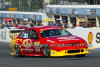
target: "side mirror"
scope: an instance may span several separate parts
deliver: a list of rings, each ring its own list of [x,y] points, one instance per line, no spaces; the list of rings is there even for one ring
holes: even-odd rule
[[[11,39],[13,39],[17,37],[22,30],[9,30],[9,35]]]

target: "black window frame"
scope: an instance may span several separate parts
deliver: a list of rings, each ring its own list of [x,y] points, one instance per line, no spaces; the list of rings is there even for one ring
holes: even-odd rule
[[[24,34],[22,33],[27,31],[28,32],[29,30],[30,29],[26,30],[25,30],[20,33],[19,38],[22,39],[29,39],[29,35],[31,34],[28,33],[28,38],[23,38],[23,36]],[[21,38],[21,34],[23,34],[22,36]]]
[[[35,31],[37,35],[38,40],[39,38],[39,36],[36,30],[32,29],[31,28],[30,31],[31,33],[31,30]],[[31,34],[29,34],[29,39],[36,39],[34,38],[30,38]]]

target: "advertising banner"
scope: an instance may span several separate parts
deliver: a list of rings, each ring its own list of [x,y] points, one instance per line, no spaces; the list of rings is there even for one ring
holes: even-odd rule
[[[78,22],[86,22],[86,18],[78,18]]]
[[[12,21],[12,19],[10,18],[5,18],[5,21]]]

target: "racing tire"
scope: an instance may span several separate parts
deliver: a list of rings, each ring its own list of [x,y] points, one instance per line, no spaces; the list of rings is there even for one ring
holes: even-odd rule
[[[44,45],[43,48],[43,53],[45,57],[50,57],[50,47],[48,45]]]
[[[21,56],[21,51],[18,45],[15,45],[14,47],[14,51],[15,55],[13,56],[17,57],[21,57],[22,55]]]
[[[86,54],[82,54],[80,55],[76,55],[76,57],[85,57]]]

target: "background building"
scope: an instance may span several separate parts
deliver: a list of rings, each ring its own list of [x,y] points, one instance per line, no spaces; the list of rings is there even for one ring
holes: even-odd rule
[[[100,5],[100,0],[0,0],[0,10],[7,11],[21,11],[34,12],[43,12],[43,8],[44,10],[45,8],[48,4],[51,5]]]
[[[42,11],[44,3],[44,1],[42,0],[0,0],[1,5],[0,6],[1,6],[1,10],[10,11],[24,11],[31,12]]]
[[[49,0],[49,3],[53,5],[96,5],[100,4],[100,0]]]
[[[77,26],[80,24],[83,26],[87,25],[88,23],[91,24],[91,28],[92,26],[96,27],[94,26],[100,26],[100,11],[99,13],[100,9],[100,5],[49,5],[46,7],[46,11],[48,18],[52,18],[53,19],[53,23],[60,23],[64,25],[70,25],[70,27],[73,23],[75,28]]]
[[[80,25],[86,27],[84,26],[88,26],[88,23],[90,27],[95,26],[93,27],[98,26],[100,26],[100,11],[99,13],[100,9],[100,0],[49,0],[48,3],[49,1],[49,6],[46,7],[46,11],[48,18],[52,18],[53,19],[53,23],[58,23],[56,24],[60,23],[64,26],[62,27],[67,27],[67,25],[70,26],[74,25],[74,27],[78,26]]]
[[[0,0],[0,20],[1,22],[5,21],[6,18],[10,18],[13,20],[10,22],[15,23],[19,23],[17,22],[23,23],[24,21],[22,20],[26,19],[29,20],[25,22],[34,22],[36,25],[36,22],[43,23],[44,23],[44,25],[51,23],[55,24],[54,23],[63,25],[64,28],[66,28],[66,26],[72,26],[73,23],[75,28],[77,26],[80,24],[83,26],[84,26],[89,23],[90,24],[94,26],[100,26],[100,0]],[[7,21],[6,24],[8,23]],[[40,16],[40,20],[39,18]],[[48,21],[49,23],[47,23]],[[5,11],[7,12],[4,12]],[[42,15],[39,15],[40,14]]]

